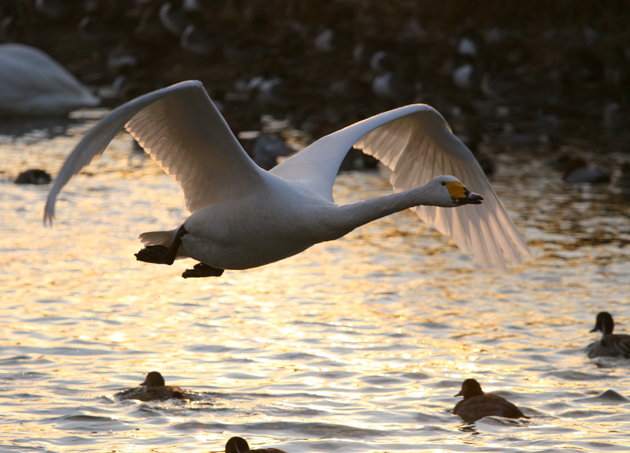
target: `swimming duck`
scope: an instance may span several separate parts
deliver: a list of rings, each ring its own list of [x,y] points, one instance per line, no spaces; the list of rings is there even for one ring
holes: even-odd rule
[[[120,399],[128,400],[129,399],[134,399],[142,401],[164,400],[173,398],[176,399],[190,399],[190,395],[186,392],[178,387],[170,386],[166,386],[163,376],[158,371],[153,371],[148,373],[144,381],[138,387],[119,392],[116,396]]]
[[[509,418],[527,418],[518,407],[499,396],[491,393],[484,393],[479,383],[474,379],[467,379],[463,382],[461,391],[456,396],[464,396],[463,400],[458,402],[454,408],[453,413],[460,416],[466,422],[471,423],[487,416],[497,416]]]
[[[259,449],[250,450],[250,448],[246,440],[240,437],[233,437],[228,440],[225,449],[225,453],[244,453],[248,452],[267,453],[287,453],[282,450],[273,448]]]
[[[624,334],[613,334],[614,326],[614,322],[610,313],[606,312],[601,312],[597,315],[595,327],[590,332],[602,331],[602,338],[599,340],[587,346],[586,351],[589,358],[602,357],[621,357],[630,358],[630,335]]]
[[[472,154],[452,132],[440,114],[428,105],[411,105],[377,115],[324,137],[267,172],[256,165],[247,155],[200,83],[188,81],[144,95],[115,109],[90,130],[64,163],[49,194],[44,213],[44,223],[53,223],[55,201],[62,187],[85,166],[98,157],[124,125],[140,144],[182,187],[191,216],[180,226],[170,231],[144,233],[139,237],[146,247],[135,255],[139,261],[171,265],[175,259],[189,257],[200,263],[183,273],[183,278],[219,276],[227,269],[241,270],[262,266],[297,254],[320,242],[335,240],[364,224],[405,209],[414,208],[421,219],[433,225],[442,233],[451,236],[464,252],[474,253],[484,267],[506,269],[506,259],[514,263],[520,263],[520,255],[530,255],[529,250]],[[341,162],[352,146],[377,158],[393,170],[391,181],[397,193],[343,206],[334,203],[332,188]],[[482,195],[471,192],[456,176],[463,179]]]
[[[83,107],[93,107],[99,104],[100,100],[94,96],[69,72],[57,62],[45,53],[35,48],[20,44],[1,44],[0,49],[0,102],[0,117],[30,117],[63,116],[74,110]]]
[[[51,175],[44,170],[38,169],[30,169],[19,174],[18,177],[14,181],[15,184],[27,184],[40,185],[49,184],[51,181]]]

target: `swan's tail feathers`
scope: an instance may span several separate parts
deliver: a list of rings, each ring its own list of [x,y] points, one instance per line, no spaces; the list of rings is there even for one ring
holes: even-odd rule
[[[139,237],[140,241],[146,246],[162,245],[166,247],[170,247],[174,239],[178,229],[167,231],[162,231],[148,232],[142,233]]]

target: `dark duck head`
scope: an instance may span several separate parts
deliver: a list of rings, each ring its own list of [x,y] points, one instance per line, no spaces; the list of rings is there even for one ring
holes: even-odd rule
[[[287,453],[282,450],[273,448],[251,450],[246,440],[240,437],[233,437],[228,440],[225,449],[225,453],[244,453],[248,452],[267,453]]]
[[[603,333],[601,334],[604,336],[612,334],[614,329],[614,322],[612,317],[610,313],[606,312],[600,312],[596,318],[596,323],[594,328],[589,332],[595,332],[599,331]]]
[[[586,347],[586,351],[589,358],[604,357],[621,357],[630,358],[630,335],[624,334],[613,334],[614,328],[614,322],[612,316],[607,312],[601,312],[597,315],[595,327],[589,332],[602,332],[602,338]]]
[[[483,396],[484,393],[479,383],[474,379],[466,379],[463,383],[460,392],[454,396],[463,396],[465,400],[477,396]]]
[[[165,381],[163,377],[159,372],[153,371],[149,373],[148,373],[144,381],[141,385],[149,387],[158,387],[165,386]]]

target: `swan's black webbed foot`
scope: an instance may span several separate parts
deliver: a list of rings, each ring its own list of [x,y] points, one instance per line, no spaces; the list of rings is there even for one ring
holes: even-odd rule
[[[183,224],[178,230],[171,246],[168,248],[162,245],[151,245],[147,246],[135,254],[137,260],[151,263],[172,265],[177,256],[177,253],[182,242],[182,237],[188,233]]]
[[[147,246],[134,255],[139,261],[158,264],[167,264],[165,261],[167,253],[169,249],[162,245],[151,245]]]
[[[222,275],[225,269],[218,269],[203,263],[198,263],[191,269],[187,269],[182,275],[183,278],[208,277],[218,277]]]

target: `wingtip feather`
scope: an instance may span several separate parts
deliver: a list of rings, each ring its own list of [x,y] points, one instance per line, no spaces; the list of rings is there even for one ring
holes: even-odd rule
[[[48,213],[50,212],[45,211],[43,219],[43,226],[52,228],[53,224],[53,219],[54,221],[55,217],[54,213]]]
[[[56,197],[53,197],[51,193],[48,198],[44,208],[43,225],[46,226],[52,227],[53,221],[55,218],[54,205]]]

